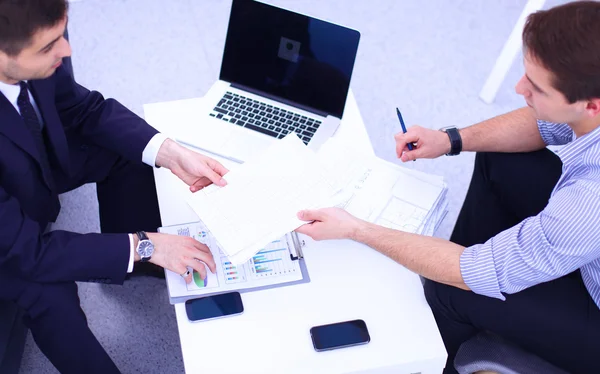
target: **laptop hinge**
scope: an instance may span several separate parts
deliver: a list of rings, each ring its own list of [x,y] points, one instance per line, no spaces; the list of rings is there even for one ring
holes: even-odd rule
[[[284,104],[298,108],[302,110],[307,111],[312,113],[323,117],[327,117],[328,113],[306,106],[293,101],[282,98],[250,87],[234,83],[229,84],[235,88],[250,92],[257,95],[265,97],[274,101],[280,102]]]

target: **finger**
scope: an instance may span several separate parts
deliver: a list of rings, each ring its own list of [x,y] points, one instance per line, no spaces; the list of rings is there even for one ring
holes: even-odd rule
[[[190,245],[196,249],[205,253],[210,254],[211,254],[210,248],[206,245],[192,238],[190,238]]]
[[[418,149],[413,149],[415,150],[405,152],[402,154],[401,159],[404,162],[413,161],[422,156],[422,152]]]
[[[221,174],[217,171],[220,171],[222,167],[223,169],[225,168],[216,161],[214,159],[213,161],[215,164],[208,164],[209,168],[205,171],[204,176],[210,180],[213,183],[217,185],[222,187],[226,185],[228,183],[221,176],[225,174]],[[216,164],[218,164],[221,168],[220,167],[219,169]]]
[[[178,266],[176,271],[180,276],[190,270],[185,265],[180,265],[182,266]],[[190,272],[187,276],[183,277],[182,277],[185,281],[188,284],[192,282],[192,272],[190,271]]]
[[[206,267],[204,263],[196,260],[197,259],[190,258],[188,262],[188,266],[189,266],[195,271],[199,273],[202,279],[206,279],[207,274]]]
[[[221,176],[211,169],[210,165],[205,164],[200,167],[198,179],[197,179],[192,183],[190,185],[190,191],[195,192],[213,183],[220,186],[225,186],[226,182]]]
[[[406,146],[407,148],[409,143],[413,145],[418,142],[419,138],[418,134],[412,133],[407,133],[409,132],[406,133],[396,137],[396,153],[398,157],[402,157],[402,152]]]
[[[323,213],[319,210],[305,210],[298,212],[298,218],[304,221],[322,221],[323,217]]]
[[[211,165],[212,169],[218,174],[221,176],[223,176],[229,172],[229,170],[220,163],[219,162],[215,160],[213,165]]]
[[[190,253],[190,257],[194,259],[202,262],[206,264],[213,273],[217,272],[216,271],[216,264],[212,255],[212,253],[207,253],[196,249],[192,249]]]
[[[211,180],[205,177],[201,177],[193,183],[190,189],[192,192],[196,192],[212,184]]]
[[[313,227],[312,224],[305,224],[301,226],[298,228],[294,230],[297,232],[306,235],[310,236],[312,238],[313,231]]]

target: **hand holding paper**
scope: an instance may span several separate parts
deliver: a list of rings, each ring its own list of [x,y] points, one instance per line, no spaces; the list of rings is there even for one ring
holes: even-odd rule
[[[222,188],[211,186],[194,194],[188,202],[218,241],[221,247],[233,263],[240,264],[248,260],[266,244],[301,226],[303,222],[296,217],[297,212],[303,209],[323,207],[336,192],[334,184],[320,165],[316,154],[305,146],[303,142],[293,133],[276,143],[257,158],[247,162],[224,176],[228,185]]]
[[[437,219],[436,225],[443,216],[435,209],[444,198],[445,184],[436,178],[432,178],[371,156],[358,154],[345,144],[333,138],[323,145],[317,154],[310,149],[293,133],[274,144],[257,158],[249,161],[225,175],[227,186],[223,187],[212,185],[194,194],[189,200],[189,204],[215,237],[223,251],[234,264],[240,264],[248,260],[268,243],[296,229],[306,223],[296,217],[299,211],[338,206],[359,219],[414,233],[427,233],[436,226],[427,225],[432,217]]]

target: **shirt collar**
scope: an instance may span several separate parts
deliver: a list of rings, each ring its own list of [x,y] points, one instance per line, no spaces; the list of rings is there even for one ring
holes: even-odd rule
[[[558,152],[564,164],[569,164],[573,162],[577,158],[586,150],[600,141],[600,126],[599,126],[591,132],[580,137],[578,137],[573,141],[568,144]]]
[[[18,83],[14,85],[10,85],[3,82],[0,82],[0,93],[1,93],[14,105],[17,101],[18,96],[20,93],[20,86]]]

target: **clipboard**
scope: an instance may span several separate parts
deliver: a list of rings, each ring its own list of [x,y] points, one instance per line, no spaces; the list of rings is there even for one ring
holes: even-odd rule
[[[220,249],[217,242],[206,228],[202,221],[158,228],[158,232],[177,235],[189,236],[207,245],[213,254],[217,268],[216,274],[211,273],[207,267],[207,277],[203,281],[197,272],[193,271],[193,281],[188,285],[180,275],[165,269],[169,300],[171,304],[182,303],[189,299],[235,291],[242,293],[300,284],[310,282],[310,278],[304,257],[303,248],[305,244],[295,232],[291,232],[266,246],[247,262],[241,265],[236,266],[228,262],[227,256]]]

